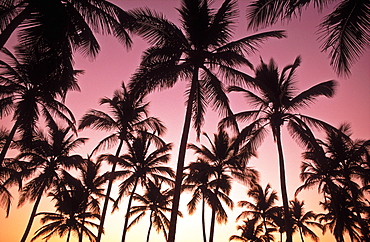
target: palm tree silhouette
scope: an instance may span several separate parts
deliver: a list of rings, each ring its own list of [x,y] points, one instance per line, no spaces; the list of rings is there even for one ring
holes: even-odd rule
[[[14,137],[16,132],[20,132],[23,140],[27,139],[30,142],[37,123],[41,116],[45,117],[53,115],[67,123],[73,128],[74,117],[72,113],[63,103],[67,90],[79,90],[75,77],[65,78],[65,73],[62,71],[57,73],[49,66],[45,66],[51,57],[45,56],[33,55],[27,48],[18,48],[15,56],[4,47],[1,51],[9,61],[0,60],[0,81],[1,85],[0,92],[0,101],[1,105],[0,112],[0,118],[12,114],[14,123],[0,154],[0,163],[2,163]],[[74,71],[75,76],[81,71]]]
[[[88,111],[80,120],[79,129],[81,130],[88,127],[109,132],[114,132],[99,142],[93,153],[103,148],[112,148],[118,143],[117,149],[115,154],[109,178],[105,201],[104,201],[97,241],[100,242],[101,238],[106,214],[108,206],[109,198],[113,183],[114,173],[116,169],[117,161],[122,149],[124,143],[128,144],[128,140],[132,138],[133,133],[136,132],[148,130],[152,130],[160,135],[165,131],[165,128],[161,122],[157,118],[151,117],[147,117],[147,113],[148,103],[144,103],[144,95],[131,92],[128,92],[123,82],[122,87],[122,91],[115,91],[112,99],[105,97],[100,100],[101,105],[106,104],[109,106],[112,116],[105,112],[93,109]]]
[[[128,227],[129,216],[132,200],[134,198],[134,194],[138,185],[144,186],[148,181],[148,179],[164,182],[170,185],[173,185],[173,180],[169,178],[176,176],[171,167],[164,166],[169,160],[171,155],[167,153],[172,149],[172,143],[165,144],[160,138],[147,133],[140,133],[128,143],[128,153],[121,156],[117,163],[123,168],[114,174],[121,179],[125,179],[119,184],[119,195],[113,207],[117,208],[119,203],[124,196],[130,194],[125,219],[122,238],[122,242],[125,241]],[[153,145],[155,145],[155,149],[150,150]]]
[[[81,165],[78,170],[79,171],[78,178],[76,178],[68,173],[63,172],[63,181],[69,186],[71,190],[76,190],[81,200],[79,205],[83,207],[81,213],[91,212],[89,213],[100,215],[100,200],[105,197],[104,191],[103,187],[108,179],[107,179],[109,172],[107,172],[101,175],[99,174],[101,169],[102,164],[102,160],[98,160],[97,162],[93,162],[89,156]],[[79,234],[79,242],[82,242],[84,231],[85,218],[82,218],[81,223],[81,230]],[[110,200],[114,201],[111,197]]]
[[[269,233],[272,231],[267,226],[272,219],[274,210],[276,207],[274,206],[275,202],[278,198],[277,196],[277,192],[273,190],[268,183],[264,190],[259,184],[255,184],[250,190],[249,188],[247,195],[253,199],[254,203],[247,201],[239,201],[237,206],[250,208],[249,210],[243,211],[237,218],[237,220],[244,218],[252,217],[252,219],[262,220],[261,225],[262,223],[265,233],[265,238],[270,242],[270,238]]]
[[[205,225],[205,206],[206,202],[212,208],[213,197],[215,196],[212,190],[211,184],[215,171],[214,167],[208,162],[204,160],[200,159],[195,162],[191,162],[187,167],[185,167],[183,190],[187,190],[192,191],[192,198],[187,205],[189,214],[191,215],[196,211],[197,205],[200,201],[200,198],[202,201],[202,230],[203,242],[207,241]]]
[[[175,237],[177,217],[183,173],[186,148],[192,118],[199,137],[207,105],[211,106],[223,115],[231,113],[221,78],[224,77],[226,81],[234,83],[241,78],[250,78],[234,68],[243,65],[252,67],[251,63],[246,59],[244,53],[250,53],[256,50],[261,42],[270,37],[281,38],[285,36],[283,31],[274,31],[262,33],[240,39],[235,41],[231,41],[233,28],[237,15],[237,6],[235,0],[226,0],[218,10],[211,10],[209,5],[211,1],[205,0],[183,0],[179,11],[182,23],[182,30],[159,14],[146,9],[141,9],[130,12],[134,15],[136,27],[134,31],[149,41],[152,47],[146,50],[141,66],[133,78],[130,87],[137,92],[151,92],[157,89],[171,88],[180,78],[189,81],[189,88],[187,92],[187,104],[184,124],[180,144],[176,175],[176,179],[173,209],[171,216],[171,226],[169,234],[169,241],[173,242]]]
[[[268,127],[271,127],[275,143],[276,141],[279,158],[279,168],[281,189],[284,211],[284,216],[286,224],[287,241],[292,242],[292,227],[290,223],[289,203],[286,186],[285,169],[285,165],[281,137],[281,127],[286,123],[291,134],[297,141],[306,146],[311,146],[313,142],[313,136],[308,125],[320,128],[335,129],[334,127],[322,121],[300,114],[294,112],[314,102],[318,96],[332,97],[334,93],[335,81],[327,81],[316,85],[294,97],[295,85],[294,77],[297,68],[301,62],[300,57],[297,57],[293,64],[286,66],[280,74],[275,63],[271,58],[270,64],[265,64],[261,59],[261,64],[257,67],[253,84],[257,91],[261,93],[260,96],[249,90],[236,86],[229,87],[229,91],[233,92],[243,92],[252,106],[258,108],[255,110],[240,112],[221,121],[220,126],[229,125],[235,125],[235,120],[246,121],[250,120],[253,121],[240,132],[239,140],[248,140],[257,146],[262,141],[266,134]],[[246,85],[250,85],[247,81]]]
[[[304,242],[304,236],[310,235],[311,239],[315,241],[319,241],[319,239],[315,232],[311,230],[308,226],[315,226],[322,229],[322,225],[319,223],[314,221],[315,218],[316,220],[316,214],[312,211],[305,212],[303,206],[304,208],[304,201],[299,201],[296,197],[294,200],[290,201],[292,212],[292,218],[293,222],[298,229],[300,234],[301,240],[303,242]]]
[[[263,223],[257,224],[259,223],[257,223],[259,219],[256,216],[256,218],[244,220],[244,224],[243,225],[239,225],[238,224],[237,229],[242,231],[242,233],[240,236],[236,235],[232,235],[229,239],[229,241],[235,240],[245,242],[265,242],[266,240],[265,239],[269,240],[273,240],[273,236],[269,233],[267,238],[266,237],[266,233],[268,232],[265,232],[263,227]]]
[[[129,217],[133,216],[138,214],[136,218],[132,221],[128,227],[128,229],[135,224],[138,223],[141,218],[145,216],[147,211],[150,211],[150,222],[146,241],[149,242],[151,230],[152,227],[156,228],[157,232],[162,230],[166,241],[168,237],[166,230],[170,229],[169,228],[170,222],[165,213],[170,212],[171,208],[170,206],[172,202],[173,194],[173,189],[161,190],[161,184],[156,184],[152,181],[148,179],[144,195],[140,195],[136,193],[134,193],[133,199],[143,205],[132,206],[130,210]],[[182,216],[181,212],[179,212],[179,216]]]
[[[98,228],[98,225],[88,219],[99,219],[99,214],[86,211],[86,199],[83,186],[79,187],[74,186],[73,189],[68,189],[66,185],[62,181],[55,191],[50,193],[49,196],[53,196],[53,200],[56,200],[56,212],[42,212],[37,214],[37,216],[43,216],[40,221],[44,225],[35,232],[35,236],[30,240],[33,241],[42,236],[44,240],[48,240],[54,235],[58,235],[61,237],[67,234],[67,238],[66,241],[69,242],[71,237],[72,232],[76,233],[78,237],[82,237],[82,234],[86,234],[90,241],[96,241],[96,237],[90,229],[85,226],[88,225],[94,228]]]
[[[316,184],[325,183],[325,192],[330,193],[336,190],[336,186],[340,186],[350,192],[350,196],[356,217],[355,218],[360,226],[365,241],[369,239],[367,222],[361,216],[362,209],[360,205],[363,195],[356,181],[361,181],[365,187],[369,182],[366,176],[368,170],[367,159],[369,152],[370,144],[370,140],[352,140],[350,128],[349,124],[343,124],[336,130],[327,131],[326,141],[318,140],[319,151],[311,151],[307,153],[305,158],[309,160],[302,168],[301,178],[305,183],[296,191],[298,192],[305,188],[311,187]],[[337,198],[333,197],[334,201]]]
[[[321,204],[326,211],[327,209],[327,213],[318,214],[318,219],[320,223],[325,222],[323,226],[323,232],[325,233],[328,228],[331,231],[335,238],[337,242],[344,242],[344,234],[347,233],[352,241],[364,241],[359,233],[361,229],[358,225],[356,216],[353,210],[353,205],[350,197],[347,191],[342,188],[337,186],[336,189],[333,189],[330,194],[326,195],[324,198],[325,200]]]
[[[360,57],[365,52],[369,45],[369,32],[370,26],[369,21],[368,10],[370,6],[369,2],[365,0],[339,0],[340,4],[329,14],[325,17],[319,26],[319,38],[322,42],[321,51],[330,51],[331,64],[337,73],[346,75],[350,74],[350,68]],[[271,1],[257,0],[249,4],[249,8],[247,16],[250,21],[248,27],[256,30],[260,27],[266,27],[274,24],[279,21],[290,20],[293,18],[301,16],[302,10],[307,8],[313,2],[314,7],[320,11],[324,8],[327,8],[327,4],[334,1],[318,0],[320,1],[293,1],[275,0]]]
[[[213,142],[206,133],[205,135],[208,140],[211,147],[210,149],[203,145],[199,147],[193,144],[188,144],[188,148],[194,150],[198,160],[209,164],[212,175],[211,179],[208,183],[208,188],[205,195],[209,195],[207,198],[212,210],[209,241],[212,242],[214,237],[214,229],[216,218],[218,223],[227,222],[227,215],[222,205],[221,200],[228,206],[232,208],[233,204],[232,200],[228,196],[231,190],[232,177],[248,185],[252,185],[256,183],[258,176],[257,172],[247,166],[248,160],[253,154],[253,152],[239,149],[238,148],[235,143],[236,139],[230,137],[225,130],[219,130],[217,134],[214,134]]]
[[[34,178],[28,181],[23,188],[19,200],[19,206],[24,204],[27,200],[34,201],[34,205],[31,213],[30,218],[22,238],[21,242],[25,242],[30,231],[35,215],[43,194],[52,188],[58,185],[62,172],[66,169],[79,167],[83,161],[82,157],[78,155],[74,155],[70,156],[69,153],[86,141],[86,138],[80,138],[74,139],[74,135],[70,133],[72,129],[71,127],[63,128],[59,127],[49,116],[47,126],[48,130],[46,134],[44,134],[40,131],[35,133],[32,143],[27,143],[16,158],[16,160],[24,161],[28,161],[30,170],[32,170]]]
[[[17,28],[20,29],[18,36],[19,41],[23,45],[31,46],[35,50],[40,50],[47,51],[53,48],[56,52],[67,47],[67,51],[63,50],[64,54],[68,53],[68,58],[72,58],[72,54],[73,50],[79,50],[86,55],[95,56],[98,52],[100,48],[99,44],[94,35],[94,32],[104,34],[111,34],[118,38],[121,42],[128,46],[131,44],[131,39],[121,23],[132,20],[128,14],[117,6],[110,2],[105,0],[93,1],[63,1],[59,0],[49,1],[41,1],[29,0],[21,1],[20,0],[1,2],[1,15],[0,42],[1,49],[12,34]]]

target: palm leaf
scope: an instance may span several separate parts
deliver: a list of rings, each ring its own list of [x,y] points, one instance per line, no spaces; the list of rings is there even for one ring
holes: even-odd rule
[[[370,43],[369,28],[370,30],[369,15],[370,2],[366,1],[358,1],[344,0],[334,11],[325,17],[323,22],[320,25],[319,34],[320,32],[320,40],[323,42],[321,46],[321,51],[330,51],[331,64],[339,75],[348,75],[350,72],[350,67],[354,64],[369,46]]]

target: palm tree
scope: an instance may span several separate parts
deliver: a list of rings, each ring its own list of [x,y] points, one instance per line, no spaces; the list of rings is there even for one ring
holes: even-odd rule
[[[268,241],[273,240],[273,236],[271,234],[267,234],[268,235],[267,239],[266,237],[266,232],[263,227],[263,223],[257,224],[258,220],[257,216],[256,218],[244,220],[244,224],[242,225],[238,225],[237,228],[238,230],[242,230],[242,232],[241,236],[236,235],[232,235],[229,239],[229,241],[236,240],[244,242],[263,242],[267,241],[265,239]]]
[[[331,194],[326,195],[324,198],[325,200],[321,204],[326,211],[327,209],[327,213],[319,214],[318,217],[320,223],[326,222],[323,226],[323,232],[325,233],[328,228],[331,231],[335,238],[337,242],[344,242],[344,234],[347,233],[350,237],[351,241],[364,241],[359,233],[361,229],[358,225],[356,216],[353,210],[353,207],[351,199],[347,191],[340,187],[336,187],[336,189],[332,189]]]
[[[203,242],[207,242],[205,224],[205,206],[206,202],[211,208],[214,195],[211,185],[212,179],[215,173],[214,167],[209,163],[203,160],[199,160],[195,162],[192,162],[185,168],[183,189],[186,190],[192,191],[192,198],[187,204],[189,215],[193,214],[196,210],[198,204],[202,199],[202,228]]]
[[[283,0],[255,0],[249,4],[249,8],[247,17],[250,21],[248,27],[256,30],[260,27],[265,27],[274,24],[279,21],[290,20],[296,17],[300,17],[303,9],[305,9],[311,4],[320,11],[328,6],[328,3],[335,2],[341,3],[332,12],[325,17],[319,26],[320,39],[322,42],[321,51],[330,51],[331,64],[337,73],[346,75],[350,74],[350,68],[360,57],[366,50],[370,44],[369,39],[370,39],[369,32],[370,27],[368,10],[370,7],[370,3],[365,0],[343,0],[337,1],[317,0],[313,1],[309,0],[302,1],[298,0],[287,1]]]
[[[22,139],[30,141],[34,131],[41,116],[45,117],[53,115],[66,122],[73,128],[74,117],[72,113],[63,103],[67,90],[79,90],[75,77],[81,71],[74,71],[73,76],[66,77],[65,73],[61,71],[57,73],[52,67],[46,65],[52,56],[33,55],[27,48],[18,48],[15,56],[8,50],[3,48],[1,51],[9,61],[0,60],[0,118],[13,114],[13,118],[14,124],[1,151],[0,158],[0,163],[2,163],[9,148],[17,132],[21,133]]]
[[[169,162],[170,156],[168,153],[172,148],[172,143],[165,144],[160,138],[147,133],[138,133],[135,138],[128,143],[128,153],[121,156],[118,162],[123,169],[114,174],[121,179],[125,179],[119,184],[119,195],[113,207],[117,208],[119,203],[125,195],[129,195],[129,198],[123,231],[122,242],[125,242],[128,225],[129,215],[132,201],[138,185],[143,186],[148,183],[148,179],[164,182],[170,185],[173,185],[173,180],[169,178],[175,176],[174,171],[169,167],[164,165]],[[154,143],[156,149],[151,149]]]
[[[130,46],[131,40],[128,34],[123,27],[122,23],[129,21],[132,19],[129,15],[117,6],[110,2],[105,0],[94,1],[70,0],[66,1],[58,0],[48,1],[22,0],[13,0],[11,1],[3,1],[0,6],[1,11],[0,48],[2,48],[12,34],[16,29],[20,29],[18,36],[20,43],[24,45],[30,46],[35,50],[49,50],[53,49],[57,52],[61,50],[64,54],[68,53],[68,58],[72,58],[72,54],[73,50],[79,50],[86,55],[95,56],[98,52],[100,48],[99,44],[95,37],[93,32],[105,34],[111,34],[118,38],[125,45]],[[67,48],[67,51],[61,49]]]
[[[286,232],[285,228],[284,211],[282,206],[274,206],[276,207],[272,208],[270,216],[272,220],[272,224],[274,228],[275,227],[278,232],[279,230],[280,237],[280,241],[282,242],[283,240],[283,233]]]
[[[305,182],[300,189],[306,188],[313,185],[318,182],[323,182],[322,179],[325,179],[325,181],[329,186],[334,187],[333,182],[342,187],[350,192],[350,196],[358,224],[361,226],[362,234],[365,240],[369,240],[368,229],[365,221],[361,215],[362,209],[360,205],[363,195],[359,188],[359,184],[355,181],[361,181],[363,186],[369,185],[369,181],[366,179],[367,169],[367,161],[370,149],[370,140],[352,140],[351,137],[350,126],[347,124],[343,124],[336,130],[327,131],[327,137],[325,141],[318,140],[317,141],[321,148],[321,153],[319,153],[330,165],[330,170],[326,170],[325,177],[320,178],[321,173],[320,169],[312,170],[313,166],[317,166],[316,160],[320,161],[318,168],[323,167],[321,160],[315,159],[315,153],[310,153],[313,157],[307,156],[311,161],[308,165],[302,168],[303,176]],[[326,189],[328,193],[334,191],[330,187]]]
[[[312,211],[305,212],[303,206],[304,208],[304,201],[300,201],[296,198],[290,202],[292,210],[292,218],[293,222],[298,229],[300,234],[301,240],[303,242],[304,242],[304,237],[302,236],[306,236],[309,235],[313,241],[319,241],[319,240],[318,236],[307,226],[315,226],[322,229],[322,225],[319,223],[314,221],[312,221],[316,219],[316,214]]]
[[[217,134],[214,134],[213,142],[206,133],[205,135],[211,145],[210,149],[203,145],[199,147],[193,144],[188,145],[189,149],[194,150],[200,162],[208,163],[211,168],[210,172],[213,173],[210,181],[208,181],[208,188],[211,192],[206,190],[209,196],[207,201],[210,205],[212,209],[211,223],[209,241],[212,242],[214,235],[214,229],[216,218],[218,223],[227,222],[227,215],[221,203],[220,199],[224,201],[226,205],[232,208],[233,204],[232,200],[228,196],[231,190],[231,180],[234,178],[248,185],[255,184],[258,177],[257,171],[247,167],[248,159],[253,155],[253,151],[238,148],[235,143],[236,139],[229,136],[225,130],[220,129]]]
[[[272,214],[276,207],[274,206],[275,202],[278,198],[277,196],[277,192],[273,190],[268,183],[264,190],[259,184],[255,184],[250,190],[249,188],[247,195],[253,199],[254,203],[247,201],[239,201],[238,204],[241,207],[246,207],[250,210],[243,211],[237,218],[237,220],[243,218],[247,218],[252,216],[252,219],[262,220],[262,224],[265,232],[265,236],[270,242],[268,234],[269,234],[270,230],[267,226],[272,219]]]
[[[237,12],[237,0],[225,0],[218,10],[210,9],[210,0],[183,0],[179,11],[183,28],[178,27],[160,14],[153,12],[148,9],[140,9],[131,12],[135,17],[134,31],[149,41],[152,47],[146,50],[140,68],[133,78],[130,87],[138,93],[151,92],[157,89],[163,89],[173,87],[179,78],[189,81],[189,88],[187,92],[187,104],[178,157],[173,208],[171,216],[171,227],[168,241],[173,242],[175,237],[177,217],[186,149],[192,118],[199,138],[204,121],[204,115],[208,104],[223,115],[231,113],[221,77],[227,81],[235,83],[241,78],[250,78],[233,68],[243,65],[252,66],[245,57],[245,53],[250,53],[256,50],[261,42],[270,37],[281,38],[285,36],[283,31],[274,31],[257,34],[231,42],[233,26],[236,22]]]
[[[170,206],[172,202],[173,190],[171,189],[161,190],[161,184],[155,184],[153,181],[149,180],[147,182],[146,189],[144,195],[140,195],[135,193],[133,197],[134,200],[141,203],[143,205],[132,206],[128,217],[138,214],[136,218],[132,221],[128,227],[128,229],[135,224],[138,223],[141,218],[145,216],[147,211],[150,211],[150,223],[147,235],[146,241],[149,242],[152,225],[159,233],[162,229],[166,241],[168,237],[166,230],[170,229],[169,228],[170,222],[165,213],[170,212],[171,208]],[[179,211],[179,216],[183,216],[182,215]]]
[[[247,121],[253,121],[240,132],[239,139],[244,140],[248,139],[257,145],[262,141],[266,134],[268,127],[271,127],[275,143],[276,141],[279,158],[279,168],[281,189],[284,211],[284,216],[286,224],[287,241],[291,242],[292,238],[292,227],[290,224],[289,203],[286,186],[285,169],[285,165],[281,137],[281,127],[286,123],[291,134],[297,141],[306,146],[312,146],[314,139],[313,135],[308,125],[320,128],[336,129],[323,121],[294,112],[301,108],[306,107],[315,101],[317,97],[322,96],[330,97],[334,95],[335,80],[327,81],[316,85],[294,97],[295,85],[295,73],[297,68],[301,62],[300,57],[297,57],[293,64],[286,66],[280,74],[275,63],[271,58],[270,64],[265,64],[261,59],[261,65],[257,67],[253,84],[261,94],[260,96],[249,90],[236,86],[230,86],[229,91],[243,92],[252,106],[258,108],[255,110],[241,112],[225,119],[221,122],[221,126],[234,124],[234,120]]]
[[[21,240],[21,242],[25,241],[30,231],[35,215],[43,194],[58,184],[64,169],[77,168],[83,163],[82,157],[78,155],[69,155],[69,153],[86,141],[86,138],[80,138],[74,139],[74,134],[70,134],[71,130],[71,127],[64,128],[58,127],[56,123],[49,116],[47,126],[48,130],[46,134],[44,134],[40,131],[35,134],[35,135],[31,144],[26,143],[20,153],[16,158],[16,160],[28,162],[29,169],[33,172],[34,177],[26,183],[21,192],[19,202],[19,206],[23,205],[28,200],[35,201],[28,224]]]
[[[118,143],[117,149],[114,158],[113,163],[109,177],[108,185],[105,197],[97,240],[99,242],[101,238],[111,190],[112,188],[114,172],[115,172],[118,158],[121,152],[124,143],[128,144],[128,140],[132,138],[133,133],[136,132],[148,130],[152,130],[160,135],[165,131],[165,128],[161,122],[161,121],[153,117],[147,117],[148,103],[144,103],[144,95],[131,92],[128,92],[123,82],[122,87],[122,92],[118,91],[115,91],[112,99],[105,97],[100,100],[101,105],[106,104],[109,106],[112,116],[105,112],[93,109],[89,111],[81,118],[79,128],[81,130],[88,127],[109,132],[113,132],[101,141],[94,150],[93,153],[103,148],[112,148]]]
[[[40,222],[44,225],[36,231],[34,236],[31,241],[34,241],[42,235],[44,240],[49,240],[55,233],[61,237],[67,234],[67,242],[69,242],[72,232],[76,233],[81,238],[83,233],[86,234],[90,241],[96,242],[96,237],[90,229],[86,227],[86,225],[97,228],[99,225],[87,219],[99,219],[99,214],[86,211],[86,199],[85,194],[83,191],[84,187],[75,187],[72,189],[68,189],[62,181],[55,191],[49,194],[56,202],[56,212],[42,212],[37,214],[37,216],[43,215]]]
[[[63,172],[63,182],[72,190],[77,191],[81,200],[79,205],[83,207],[81,213],[89,212],[93,214],[100,214],[100,200],[105,197],[104,191],[103,187],[108,179],[107,178],[108,172],[101,175],[99,174],[101,169],[102,164],[102,160],[98,160],[97,162],[92,161],[90,156],[81,165],[78,170],[79,171],[78,178],[76,178],[68,173]],[[82,242],[84,231],[82,231],[84,228],[85,218],[82,218],[81,223],[81,230],[79,234],[79,242]],[[114,201],[112,198],[109,199]]]

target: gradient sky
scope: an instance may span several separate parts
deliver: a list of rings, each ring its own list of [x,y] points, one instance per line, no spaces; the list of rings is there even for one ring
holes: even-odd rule
[[[351,123],[354,138],[369,139],[370,135],[370,94],[370,55],[368,51],[352,69],[352,75],[348,78],[338,77],[331,68],[326,53],[321,53],[315,32],[322,17],[331,10],[326,8],[320,15],[312,7],[303,12],[300,21],[296,20],[284,25],[278,24],[258,32],[270,30],[287,30],[288,39],[266,41],[258,53],[251,55],[249,59],[255,66],[259,64],[260,56],[266,62],[273,57],[280,69],[293,62],[299,54],[302,58],[302,63],[297,72],[298,89],[302,91],[320,82],[333,79],[339,82],[336,95],[332,98],[321,98],[307,110],[302,110],[302,113],[318,118],[336,126],[344,122]],[[98,36],[101,46],[101,52],[95,60],[89,60],[75,54],[75,69],[85,70],[85,74],[77,79],[82,91],[69,93],[66,104],[74,113],[76,119],[80,119],[89,108],[105,110],[97,104],[101,97],[112,97],[113,91],[120,88],[122,82],[127,83],[139,64],[141,53],[148,46],[139,37],[133,36],[134,47],[127,51],[112,36]],[[179,82],[174,88],[149,95],[147,99],[150,103],[150,115],[158,117],[166,124],[168,131],[164,137],[165,141],[174,143],[170,165],[175,166],[177,158],[178,148],[185,112],[184,99],[185,82]],[[280,195],[277,152],[272,137],[268,136],[258,152],[258,157],[251,160],[249,165],[260,171],[262,187],[269,183]],[[5,218],[5,212],[0,209],[0,242],[8,242],[19,241],[22,235],[31,211],[32,203],[17,209],[16,189],[12,189],[15,198],[9,218]],[[283,131],[283,145],[286,161],[288,192],[289,199],[293,199],[295,189],[301,184],[299,176],[302,149]],[[178,218],[177,242],[200,241],[201,233],[200,206],[196,215],[188,216],[185,204],[189,201],[189,194],[181,196],[180,209],[184,214],[184,218]],[[180,7],[180,0],[157,1],[153,0],[142,1],[134,0],[115,0],[114,2],[126,10],[145,6],[163,13],[170,20],[178,24],[179,15],[176,8]],[[101,241],[120,241],[124,219],[123,215],[127,204],[123,202],[119,211],[107,217],[105,225],[106,234]],[[235,219],[243,209],[236,206],[233,211],[228,210],[229,222],[225,225],[216,225],[215,242],[225,242],[232,234],[241,234],[236,229]],[[88,143],[76,152],[85,157],[105,135],[97,131],[86,130],[80,133],[79,137],[90,137]],[[246,0],[239,0],[240,17],[235,32],[235,40],[254,33],[246,30],[246,7],[250,1]],[[145,241],[148,224],[148,217],[144,217],[142,221],[127,233],[128,242]],[[322,211],[318,204],[321,198],[316,190],[302,192],[297,198],[305,201],[306,210]],[[219,119],[217,114],[208,109],[204,131],[210,134],[215,133]],[[230,97],[232,109],[236,112],[250,108],[240,94],[231,94]],[[247,188],[236,183],[230,196],[236,204],[239,200],[247,200],[246,194]],[[48,197],[43,199],[38,211],[53,211],[53,205]],[[164,241],[162,234],[157,235],[153,229],[151,241],[159,242]],[[191,151],[187,152],[186,163],[194,160]],[[37,217],[29,238],[39,226]],[[333,241],[332,235],[325,235],[321,241]],[[11,127],[11,122],[2,120],[1,126]],[[194,131],[190,135],[189,142],[196,143]],[[66,241],[55,237],[48,242]],[[218,0],[212,6],[218,8],[222,1]],[[10,42],[6,46],[10,49],[16,42]],[[113,198],[118,193],[116,188],[112,193]],[[251,70],[245,69],[248,74],[253,75]],[[207,145],[206,140],[200,139]],[[317,137],[323,137],[322,133]],[[210,211],[208,217],[210,221]]]

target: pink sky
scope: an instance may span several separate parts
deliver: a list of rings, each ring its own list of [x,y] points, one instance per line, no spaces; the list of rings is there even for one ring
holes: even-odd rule
[[[315,32],[321,19],[329,10],[324,10],[323,14],[319,14],[311,8],[304,12],[300,21],[294,20],[286,25],[277,25],[261,31],[272,30],[287,30],[288,39],[266,41],[259,53],[250,56],[250,60],[254,65],[258,65],[260,56],[268,63],[270,57],[274,58],[280,69],[293,62],[299,54],[302,58],[302,65],[298,68],[297,77],[299,90],[302,91],[320,82],[332,79],[336,80],[340,83],[336,94],[332,99],[320,98],[318,102],[302,113],[318,118],[336,126],[344,122],[351,123],[354,138],[369,139],[370,135],[370,94],[370,70],[369,65],[370,55],[368,51],[352,69],[352,75],[346,79],[338,77],[332,70],[326,53],[321,53]],[[122,81],[127,83],[139,63],[142,51],[146,49],[146,44],[138,37],[133,37],[134,44],[132,49],[128,51],[124,48],[112,36],[104,37],[99,36],[101,51],[96,60],[90,61],[76,54],[75,68],[85,70],[85,74],[77,79],[82,91],[70,93],[67,98],[67,106],[74,112],[76,119],[80,119],[89,108],[104,109],[98,105],[99,99],[106,96],[111,98],[114,90],[119,89]],[[150,115],[158,117],[166,124],[168,131],[164,138],[165,142],[171,142],[175,144],[172,154],[171,165],[176,165],[178,144],[180,138],[184,117],[184,98],[185,82],[179,82],[174,88],[161,92],[150,94],[147,99],[150,103]],[[276,148],[271,136],[267,136],[259,151],[258,159],[252,159],[249,164],[261,172],[261,183],[263,187],[269,182],[280,195]],[[8,242],[19,241],[26,225],[32,205],[28,204],[18,209],[16,207],[17,202],[15,198],[9,218],[5,219],[5,212],[0,209],[0,242]],[[301,184],[299,176],[302,149],[295,144],[285,131],[283,137],[283,145],[285,153],[289,198],[293,199],[294,190]],[[200,207],[194,216],[187,215],[186,204],[189,200],[189,195],[181,196],[180,210],[186,215],[178,220],[178,229],[176,238],[178,242],[200,241],[201,236]],[[145,6],[164,13],[168,19],[178,24],[179,15],[175,8],[180,7],[180,0],[157,1],[153,0],[142,1],[134,0],[117,0],[113,2],[127,10],[132,8]],[[108,216],[105,224],[106,234],[101,241],[120,241],[124,219],[123,215],[126,208],[126,203],[122,202],[120,211]],[[235,206],[234,211],[228,211],[229,221],[228,225],[216,225],[215,242],[227,241],[232,234],[241,234],[236,229],[235,217],[243,210]],[[77,152],[85,157],[95,147],[97,142],[105,135],[97,131],[86,130],[80,133],[79,137],[90,137],[89,142]],[[240,16],[235,35],[235,40],[254,33],[246,30],[246,7],[249,1],[245,0],[239,0]],[[146,217],[128,232],[128,241],[145,241],[148,222]],[[318,205],[320,198],[314,190],[301,193],[298,198],[305,201],[307,210],[321,211]],[[212,135],[216,130],[219,117],[209,109],[207,115],[204,131]],[[231,94],[230,98],[232,107],[235,112],[250,108],[240,94]],[[246,194],[247,188],[236,183],[231,195],[234,202],[247,199]],[[53,205],[48,198],[44,198],[38,211],[53,211]],[[153,231],[151,241],[164,241],[162,234],[158,235]],[[29,239],[39,226],[36,218]],[[186,164],[194,159],[190,150],[187,154]],[[191,132],[189,142],[196,143],[194,132]],[[320,241],[333,241],[333,237],[329,235]],[[49,241],[66,241],[55,237]],[[217,8],[222,1],[218,0],[213,6]],[[9,128],[11,123],[1,123]],[[117,193],[117,188],[112,193],[113,198]],[[247,73],[253,75],[252,71],[245,69]],[[200,139],[207,145],[206,140]],[[8,48],[13,46],[8,43]],[[15,189],[12,194],[17,194]]]

